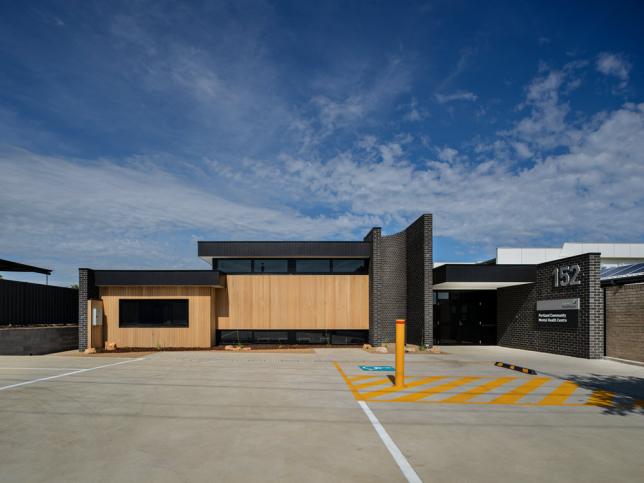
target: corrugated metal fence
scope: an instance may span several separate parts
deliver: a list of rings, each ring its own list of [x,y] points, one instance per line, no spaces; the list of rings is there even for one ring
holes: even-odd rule
[[[78,290],[76,289],[0,279],[0,325],[6,325],[63,324],[78,323]]]

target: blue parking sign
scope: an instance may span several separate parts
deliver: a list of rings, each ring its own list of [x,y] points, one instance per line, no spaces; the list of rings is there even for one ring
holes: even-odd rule
[[[373,371],[377,372],[394,371],[394,368],[391,366],[376,366],[360,365],[359,368],[364,371]]]

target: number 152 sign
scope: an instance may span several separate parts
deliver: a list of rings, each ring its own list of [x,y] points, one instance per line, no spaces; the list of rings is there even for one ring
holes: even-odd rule
[[[582,283],[578,278],[580,271],[580,266],[576,264],[575,265],[558,267],[554,269],[553,275],[554,277],[554,287],[563,287],[570,286],[579,285]]]

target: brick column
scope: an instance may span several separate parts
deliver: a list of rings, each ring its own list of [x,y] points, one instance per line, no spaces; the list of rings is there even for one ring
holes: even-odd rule
[[[379,318],[379,301],[381,297],[382,287],[382,268],[381,245],[381,228],[375,227],[364,237],[364,241],[371,241],[371,247],[369,267],[369,343],[375,346],[380,343],[380,336],[376,336]]]
[[[433,291],[432,287],[433,279],[432,275],[433,265],[432,242],[432,214],[425,214],[420,217],[406,229],[407,308],[407,342],[413,344],[429,346],[433,346]]]
[[[87,268],[79,268],[79,303],[78,336],[78,348],[82,353],[87,347],[88,339],[87,328],[88,316],[87,312],[88,300],[99,297],[98,289],[94,283],[94,271]]]
[[[395,341],[395,320],[399,318],[407,319],[408,326],[407,343],[432,346],[433,342],[433,314],[432,271],[433,267],[432,244],[432,214],[427,214],[420,217],[406,229],[394,235],[382,236],[380,228],[373,228],[364,240],[372,243],[369,276],[369,286],[370,342],[373,346]]]

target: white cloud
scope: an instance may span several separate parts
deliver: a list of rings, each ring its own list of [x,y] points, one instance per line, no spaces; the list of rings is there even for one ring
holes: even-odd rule
[[[468,91],[457,91],[450,94],[435,94],[435,99],[441,104],[449,103],[456,101],[462,101],[473,102],[477,100],[479,97],[472,92]]]
[[[533,154],[529,148],[525,143],[519,142],[515,142],[514,144],[513,142],[513,147],[519,157],[519,158],[524,159],[530,158]]]
[[[37,155],[24,150],[6,149],[0,155],[0,203],[0,252],[17,254],[29,262],[52,265],[72,282],[77,266],[112,267],[172,267],[201,266],[195,256],[194,238],[282,239],[358,238],[372,226],[401,227],[423,212],[435,213],[435,234],[490,248],[499,243],[520,244],[549,238],[630,241],[644,238],[644,225],[636,223],[644,214],[644,104],[627,104],[617,110],[600,114],[580,126],[562,128],[574,131],[562,153],[538,157],[536,162],[524,165],[495,155],[508,140],[496,141],[477,151],[481,158],[476,164],[452,147],[443,147],[423,164],[411,163],[401,143],[364,139],[363,145],[326,160],[283,155],[278,161],[244,159],[235,169],[220,170],[221,164],[212,161],[216,179],[206,179],[203,186],[170,173],[143,158],[119,162],[64,159]],[[526,157],[531,150],[515,140],[505,155]],[[235,186],[232,196],[217,188],[228,184]],[[311,208],[326,215],[306,215]],[[534,85],[529,97],[542,89]],[[239,195],[254,192],[246,201]],[[33,253],[46,257],[34,260]],[[170,243],[168,237],[181,238]]]
[[[438,152],[438,158],[442,161],[448,162],[448,163],[452,162],[456,160],[458,155],[459,154],[457,150],[449,147],[441,148]]]
[[[411,73],[409,67],[401,57],[392,57],[385,65],[373,72],[372,67],[359,72],[354,82],[347,85],[336,86],[331,82],[323,84],[321,89],[324,93],[316,95],[311,98],[311,103],[318,111],[318,123],[320,128],[317,133],[319,142],[338,129],[353,128],[372,114],[390,106],[400,95],[408,91],[410,87]]]
[[[644,105],[628,104],[615,111],[606,113],[580,126],[562,126],[568,144],[561,154],[542,156],[534,163],[524,165],[516,161],[535,153],[517,141],[507,155],[516,154],[513,161],[495,158],[494,148],[477,163],[473,163],[452,148],[438,150],[438,160],[428,159],[424,165],[411,164],[402,153],[392,159],[381,144],[381,158],[365,161],[360,152],[347,152],[327,161],[289,161],[297,165],[297,169],[280,168],[278,174],[270,182],[291,190],[291,196],[306,198],[309,202],[334,210],[345,210],[359,216],[370,216],[394,225],[403,225],[422,212],[435,213],[435,233],[479,245],[525,243],[550,237],[601,240],[630,241],[644,238],[644,225],[632,222],[644,217],[644,160]],[[264,175],[265,170],[259,167],[257,172],[247,172],[245,177],[251,184]],[[534,85],[530,95],[534,95],[542,88]]]
[[[361,234],[372,226],[369,218],[340,213],[335,216],[307,216],[288,206],[269,207],[226,198],[211,189],[201,187],[155,166],[144,159],[134,159],[117,164],[110,161],[73,160],[39,155],[22,149],[7,148],[0,150],[0,223],[3,235],[0,239],[0,253],[13,253],[31,261],[37,253],[48,266],[52,264],[70,280],[78,266],[109,267],[168,267],[200,264],[196,256],[196,249],[187,234],[180,255],[167,239],[183,232],[218,239],[257,239],[320,239],[354,233]],[[262,180],[256,180],[256,186],[262,187]]]
[[[410,122],[418,122],[428,117],[428,112],[418,104],[417,98],[413,98],[410,103],[406,108],[407,112],[404,114],[403,119]]]
[[[605,75],[615,77],[620,80],[619,87],[623,89],[627,86],[631,68],[631,64],[622,55],[608,52],[603,52],[598,55],[596,62],[596,69],[601,73]]]
[[[548,70],[545,66],[542,70],[542,74],[536,78],[527,86],[525,100],[519,106],[520,111],[528,110],[528,115],[519,120],[512,129],[501,132],[500,134],[509,136],[524,144],[525,149],[530,146],[541,149],[551,149],[561,146],[567,146],[577,141],[580,134],[575,128],[567,123],[567,117],[570,112],[570,106],[568,102],[561,99],[563,92],[569,92],[579,86],[578,80],[573,74],[580,64],[568,64],[561,70]]]

